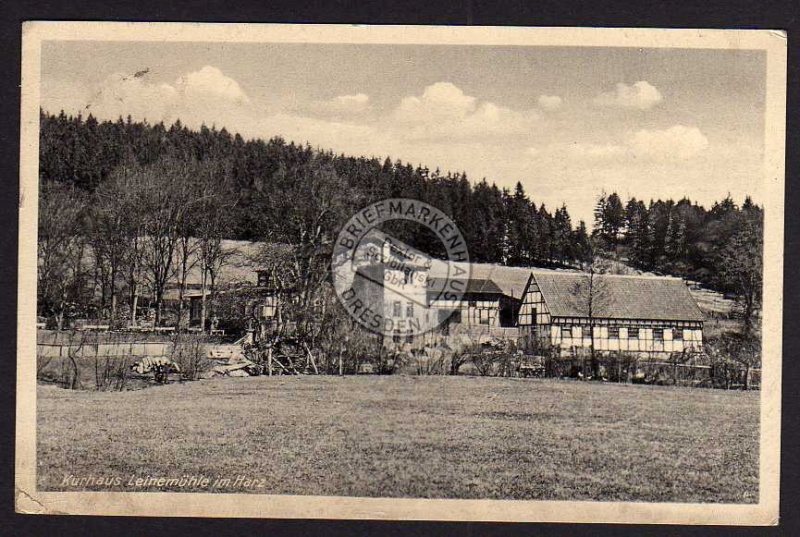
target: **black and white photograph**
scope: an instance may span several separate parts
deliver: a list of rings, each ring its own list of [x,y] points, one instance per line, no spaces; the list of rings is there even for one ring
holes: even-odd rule
[[[761,30],[650,30],[32,22],[23,28],[16,506],[17,512],[112,515],[772,525],[778,522],[780,432],[786,39],[780,32]]]

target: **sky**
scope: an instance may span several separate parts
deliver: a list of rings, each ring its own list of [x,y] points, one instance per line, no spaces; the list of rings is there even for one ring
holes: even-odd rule
[[[177,118],[189,127],[214,126],[252,138],[280,137],[348,155],[397,159],[434,170],[466,172],[473,182],[483,178],[512,189],[519,180],[532,200],[553,210],[566,203],[574,223],[583,218],[591,227],[593,206],[602,191],[645,200],[687,197],[706,206],[730,194],[738,204],[748,195],[762,201],[766,57],[764,51],[730,50],[444,45],[390,45],[215,43],[73,42],[43,42],[41,72],[41,107],[48,112],[89,113],[102,120],[122,117],[172,124]]]

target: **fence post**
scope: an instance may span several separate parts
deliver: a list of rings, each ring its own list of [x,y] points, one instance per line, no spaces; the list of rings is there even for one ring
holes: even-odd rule
[[[674,385],[677,386],[678,384],[678,369],[677,358],[673,357],[673,371]]]
[[[96,386],[98,390],[101,388],[101,376],[99,373],[100,368],[99,367],[99,343],[95,342],[95,366]]]

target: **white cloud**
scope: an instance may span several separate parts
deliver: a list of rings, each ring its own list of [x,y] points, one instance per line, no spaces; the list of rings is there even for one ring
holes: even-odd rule
[[[118,73],[108,76],[94,92],[89,101],[82,106],[84,110],[97,116],[112,119],[117,117],[130,115],[135,118],[146,118],[157,121],[165,119],[171,109],[179,99],[179,95],[174,86],[167,84],[152,84],[140,77]]]
[[[146,119],[152,123],[161,121],[169,123],[179,119],[188,124],[223,122],[228,115],[240,113],[251,101],[235,80],[226,76],[218,68],[206,66],[197,71],[181,75],[173,84],[149,82],[147,71],[131,75],[118,73],[108,76],[99,86],[91,91],[87,102],[79,105],[81,110],[99,117],[113,120],[120,116],[130,115],[138,119]]]
[[[403,98],[395,112],[395,119],[405,122],[427,121],[433,118],[445,121],[459,121],[464,119],[476,109],[476,98],[465,95],[461,89],[448,82],[438,82],[425,88],[421,97],[412,96]]]
[[[397,130],[399,136],[412,139],[462,139],[530,133],[538,116],[535,111],[517,111],[486,101],[480,101],[475,97],[466,95],[461,89],[449,82],[438,82],[425,88],[421,96],[404,97],[389,118],[388,128]]]
[[[582,158],[590,158],[603,159],[612,157],[616,157],[628,154],[629,149],[626,145],[608,144],[597,144],[575,143],[568,146],[567,151],[571,156]]]
[[[603,93],[594,99],[594,104],[605,107],[628,108],[633,108],[641,110],[647,110],[663,101],[663,96],[659,90],[645,81],[639,81],[631,85],[623,83],[618,83],[614,91]]]
[[[297,111],[301,113],[307,113],[314,116],[318,116],[329,117],[338,119],[357,118],[361,116],[370,109],[369,95],[362,93],[357,93],[350,95],[341,95],[325,101],[314,101],[305,106],[298,107]]]
[[[367,152],[369,147],[369,141],[375,138],[375,133],[372,127],[342,122],[311,118],[291,114],[279,113],[267,117],[259,123],[264,125],[253,125],[247,132],[252,136],[272,136],[279,135],[288,140],[303,143],[307,141],[315,146],[336,151],[355,152]]]
[[[353,95],[348,95],[338,96],[334,98],[334,102],[343,106],[361,107],[366,106],[369,101],[369,96],[363,93],[358,93]]]
[[[631,133],[618,143],[608,143],[602,144],[577,142],[559,145],[553,144],[540,148],[530,147],[526,153],[530,156],[547,156],[557,160],[562,159],[610,160],[616,162],[637,160],[657,163],[685,161],[694,158],[708,149],[709,145],[708,138],[696,127],[687,127],[680,124],[663,130],[648,130],[644,129]]]
[[[705,151],[709,145],[708,139],[698,128],[676,125],[665,130],[640,130],[629,137],[626,143],[634,155],[640,155],[657,160],[689,159]]]
[[[155,82],[149,79],[154,75],[146,72],[135,75],[117,74],[107,77],[95,87],[87,87],[84,94],[58,101],[59,108],[74,113],[92,114],[100,120],[113,120],[130,115],[135,121],[147,120],[151,124],[162,122],[169,125],[179,120],[189,128],[197,129],[203,124],[241,134],[245,138],[257,137],[266,139],[279,135],[289,140],[356,154],[372,154],[378,148],[381,154],[387,150],[385,136],[368,124],[345,121],[353,114],[368,109],[370,102],[369,96],[362,93],[338,96],[327,101],[315,103],[327,111],[316,116],[311,113],[310,106],[303,110],[270,110],[251,100],[237,81],[225,75],[215,67],[207,66],[196,71],[183,74],[172,82]]]
[[[562,98],[558,96],[540,95],[537,101],[540,108],[550,111],[555,110],[561,107],[563,103]]]
[[[235,80],[224,75],[218,68],[207,65],[197,71],[181,76],[176,83],[176,89],[189,99],[212,97],[213,98],[221,98],[236,103],[249,103],[249,99]]]

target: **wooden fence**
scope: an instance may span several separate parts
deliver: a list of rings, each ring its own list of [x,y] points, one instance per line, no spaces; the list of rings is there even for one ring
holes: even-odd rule
[[[133,342],[121,343],[77,342],[72,344],[64,343],[37,343],[37,357],[44,358],[54,358],[71,357],[78,358],[113,357],[127,356],[132,357],[161,357],[169,355],[171,344],[164,342]]]
[[[67,388],[76,389],[120,390],[125,388],[129,383],[131,375],[130,366],[144,357],[160,357],[169,356],[171,352],[171,344],[162,342],[94,343],[79,342],[70,344],[37,343],[37,380],[55,383]]]

